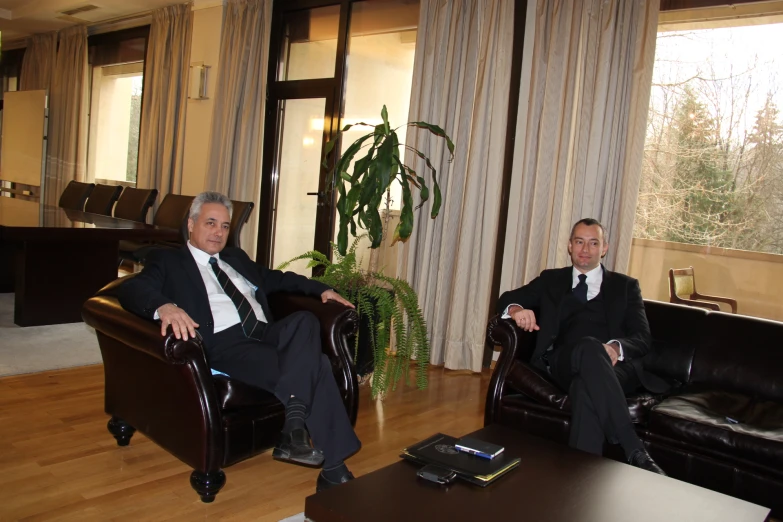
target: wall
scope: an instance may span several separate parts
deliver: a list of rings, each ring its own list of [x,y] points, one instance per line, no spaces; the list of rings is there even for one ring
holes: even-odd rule
[[[195,195],[203,191],[205,182],[210,131],[213,111],[216,80],[219,73],[219,55],[223,9],[222,0],[195,0],[193,7],[194,15],[190,63],[202,62],[211,67],[207,76],[207,100],[188,100],[186,118],[182,194]]]
[[[639,279],[644,298],[669,302],[668,269],[694,267],[698,293],[734,298],[738,301],[738,313],[783,321],[783,303],[779,296],[783,294],[783,255],[761,253],[634,238],[628,274]],[[729,306],[721,304],[722,310],[729,311]]]

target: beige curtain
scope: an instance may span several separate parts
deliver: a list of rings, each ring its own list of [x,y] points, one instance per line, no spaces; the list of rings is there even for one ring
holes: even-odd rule
[[[55,66],[57,47],[57,32],[51,32],[49,33],[35,35],[29,38],[22,62],[19,90],[42,90],[50,88],[53,71]]]
[[[49,205],[57,205],[60,196],[65,187],[71,180],[84,181],[86,172],[87,132],[88,75],[87,56],[87,30],[85,26],[75,26],[61,31],[55,66],[51,82],[46,176],[44,191],[44,201]]]
[[[205,189],[219,191],[236,200],[253,201],[258,207],[260,194],[260,171],[266,78],[272,4],[271,0],[228,0],[224,10],[220,52],[220,69],[217,80],[205,185]],[[241,244],[251,255],[256,251],[258,209],[256,207],[242,233]]]
[[[448,154],[442,140],[432,138],[426,131],[409,131],[406,141],[429,156],[438,172],[444,199],[440,215],[434,220],[429,218],[430,201],[416,213],[413,234],[400,253],[400,275],[409,281],[417,293],[428,326],[432,347],[431,364],[444,364],[447,368],[480,371],[484,346],[485,322],[490,296],[507,119],[513,33],[514,0],[422,0],[421,5],[409,119],[425,121],[442,126],[455,142],[456,152],[453,162],[448,163]],[[425,172],[425,164],[417,160],[415,170]],[[414,156],[407,152],[406,161],[413,165]]]
[[[581,218],[590,217],[600,220],[609,230],[610,250],[604,262],[608,268],[621,271],[627,269],[638,192],[653,65],[659,0],[538,0],[534,21],[535,33],[529,86],[524,80],[520,100],[528,100],[525,118],[518,121],[517,135],[522,141],[515,150],[512,187],[504,259],[504,290],[520,286],[535,277],[542,269],[568,265],[566,245],[572,224]]]
[[[181,190],[184,147],[185,119],[187,101],[190,52],[193,18],[190,5],[174,5],[153,11],[145,67],[144,100],[142,106],[137,181],[138,188],[157,188],[160,194],[159,203],[167,193],[179,194]]]

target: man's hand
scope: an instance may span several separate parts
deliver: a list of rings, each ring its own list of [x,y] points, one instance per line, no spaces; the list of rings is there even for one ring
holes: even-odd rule
[[[187,313],[173,304],[169,303],[159,307],[157,311],[161,322],[161,335],[165,337],[168,326],[171,325],[174,334],[177,339],[182,339],[186,341],[190,338],[196,338],[195,328],[199,328],[199,324],[193,321]]]
[[[321,298],[323,303],[327,303],[327,301],[334,301],[349,307],[350,308],[355,308],[354,304],[353,304],[345,299],[338,293],[331,289],[325,291],[321,294]]]
[[[612,343],[613,344],[603,344],[604,347],[611,360],[613,367],[618,362],[619,356],[619,348],[616,344]]]
[[[510,316],[521,329],[530,332],[540,329],[536,322],[535,313],[532,311],[521,307],[517,305],[512,305],[508,311]]]

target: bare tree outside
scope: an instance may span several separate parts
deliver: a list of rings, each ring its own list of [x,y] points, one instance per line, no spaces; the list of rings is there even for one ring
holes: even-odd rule
[[[783,23],[758,26],[661,33],[658,37],[641,184],[635,226],[635,237],[783,254],[783,127],[778,107],[782,101],[776,85],[783,71],[782,46],[769,43],[779,41]]]

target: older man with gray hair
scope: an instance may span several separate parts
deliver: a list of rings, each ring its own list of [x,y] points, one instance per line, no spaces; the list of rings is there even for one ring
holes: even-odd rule
[[[191,206],[188,222],[189,242],[181,249],[159,249],[150,254],[141,273],[120,286],[119,297],[122,307],[141,316],[161,321],[161,335],[171,327],[175,336],[186,340],[200,333],[210,367],[236,379],[272,392],[285,406],[285,424],[272,456],[278,459],[314,466],[324,465],[317,481],[317,491],[338,485],[354,478],[343,461],[362,446],[352,428],[343,404],[327,357],[321,352],[319,320],[309,312],[294,313],[278,321],[273,321],[265,295],[278,291],[293,292],[320,297],[324,303],[331,300],[353,307],[332,288],[294,273],[267,269],[258,265],[241,249],[226,247],[233,205],[225,195],[215,192],[205,192],[197,195]]]

